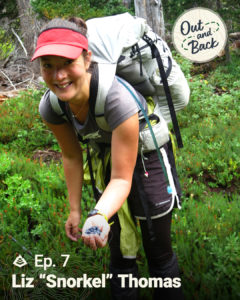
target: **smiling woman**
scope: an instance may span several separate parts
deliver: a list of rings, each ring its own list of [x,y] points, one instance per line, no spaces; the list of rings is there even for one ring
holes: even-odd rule
[[[180,190],[177,177],[170,143],[164,144],[160,149],[167,167],[171,182],[171,192],[167,188],[168,184],[158,158],[156,150],[138,153],[139,131],[145,127],[140,125],[142,114],[132,95],[136,97],[147,114],[148,104],[145,98],[134,90],[132,86],[126,82],[113,77],[108,93],[104,96],[104,115],[110,130],[105,132],[95,120],[95,109],[97,94],[104,82],[99,82],[99,76],[101,69],[97,63],[91,61],[92,54],[89,50],[85,23],[79,19],[73,18],[69,21],[57,19],[52,20],[41,32],[38,39],[36,50],[32,59],[40,59],[41,72],[44,80],[49,88],[41,99],[39,110],[44,121],[55,135],[62,150],[62,156],[70,206],[70,213],[65,226],[67,236],[73,241],[77,242],[80,236],[81,204],[83,179],[84,174],[82,149],[79,140],[79,135],[83,139],[87,137],[94,153],[102,159],[101,181],[105,184],[94,209],[89,212],[83,227],[81,239],[88,246],[95,250],[100,247],[104,247],[108,241],[111,253],[110,271],[113,275],[111,281],[112,296],[116,299],[137,299],[138,295],[137,288],[122,286],[118,274],[132,274],[137,277],[136,248],[130,249],[131,255],[123,251],[121,233],[135,226],[133,220],[139,217],[142,233],[144,246],[149,265],[149,269],[152,276],[165,278],[166,277],[174,278],[179,277],[177,261],[172,249],[170,236],[171,220],[171,211],[175,203],[179,203]],[[156,298],[181,299],[182,295],[180,287],[176,289],[165,288],[156,288]],[[122,218],[120,212],[123,205],[127,206],[126,201],[127,197],[129,206],[127,219]],[[155,239],[153,239],[148,229],[147,217],[152,220],[152,229]],[[62,112],[57,112],[52,102],[53,94]],[[105,66],[106,70],[104,74],[108,74],[109,69]],[[111,224],[111,236],[109,240],[110,224]],[[145,205],[141,202],[142,198],[146,201]],[[148,205],[147,215],[145,209]]]
[[[82,55],[76,59],[72,60],[64,57],[54,56],[45,56],[41,57],[40,63],[41,69],[41,73],[44,80],[53,93],[62,101],[67,101],[70,105],[74,112],[81,110],[85,107],[88,102],[89,94],[89,89],[91,77],[91,73],[87,72],[90,65],[91,52],[89,52],[83,57]]]

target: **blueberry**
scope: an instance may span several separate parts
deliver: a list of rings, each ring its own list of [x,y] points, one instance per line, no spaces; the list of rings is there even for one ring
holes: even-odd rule
[[[87,231],[86,229],[86,234],[89,234],[87,235],[92,234],[96,234],[100,235],[101,233],[101,231],[97,226],[94,226],[90,227]]]

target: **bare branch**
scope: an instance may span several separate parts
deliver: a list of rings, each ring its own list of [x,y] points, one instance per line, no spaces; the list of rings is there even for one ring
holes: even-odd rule
[[[28,54],[26,48],[25,48],[23,43],[20,38],[14,30],[12,27],[11,29],[13,33],[17,38],[25,53],[26,57],[28,57]]]
[[[5,77],[6,78],[8,78],[6,79],[10,82],[11,86],[15,89],[13,90],[17,90],[15,86],[12,82],[10,78],[1,70],[0,71]]]
[[[21,82],[15,84],[15,86],[18,86],[22,84],[30,81],[30,84],[32,82],[32,78],[29,78]]]
[[[29,79],[28,87],[32,87],[31,86],[33,82],[34,77],[34,73],[33,72],[31,79]]]

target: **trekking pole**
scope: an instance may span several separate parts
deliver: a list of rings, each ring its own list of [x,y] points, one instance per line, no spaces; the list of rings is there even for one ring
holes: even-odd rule
[[[8,237],[14,242],[21,247],[23,251],[28,253],[31,257],[35,257],[34,256],[30,250],[29,250],[24,246],[19,243],[14,237],[9,234],[8,233]]]

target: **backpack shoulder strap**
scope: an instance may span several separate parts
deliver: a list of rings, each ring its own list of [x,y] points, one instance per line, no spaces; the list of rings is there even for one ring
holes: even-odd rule
[[[152,53],[152,58],[156,58],[163,84],[164,89],[166,96],[173,125],[174,131],[176,135],[177,143],[179,148],[183,148],[183,144],[177,119],[172,99],[171,94],[167,80],[167,76],[165,72],[161,56],[158,49],[154,43],[151,38],[144,34],[143,38],[146,43],[150,46]]]
[[[95,97],[92,97],[92,93],[90,91],[90,110],[96,121],[98,126],[103,130],[108,132],[112,131],[111,130],[105,118],[104,113],[106,99],[109,89],[110,89],[114,79],[115,73],[115,68],[111,65],[113,64],[102,64],[100,63],[96,69],[94,77],[95,76],[96,76],[95,80],[96,84],[95,88],[92,89],[98,92],[97,93]]]
[[[59,101],[58,97],[51,91],[50,90],[49,97],[51,106],[55,113],[56,113],[61,117],[62,117],[66,120],[68,120],[65,112],[65,108],[64,103]]]

